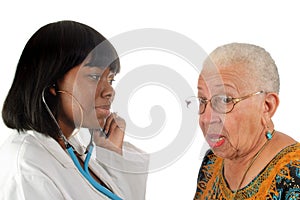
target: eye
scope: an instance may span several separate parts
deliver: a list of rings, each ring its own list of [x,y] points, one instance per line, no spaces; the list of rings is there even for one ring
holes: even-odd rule
[[[88,75],[90,79],[91,78],[93,80],[98,81],[100,79],[100,75],[98,74],[90,74]]]
[[[110,78],[112,79],[108,79],[109,84],[112,85],[115,80],[114,78]]]
[[[232,97],[229,97],[224,95],[222,96],[218,96],[218,100],[220,103],[227,104],[232,103]]]
[[[110,72],[108,76],[107,75],[107,80],[110,85],[113,85],[111,84],[115,81],[114,76],[115,78],[115,73],[111,71]]]

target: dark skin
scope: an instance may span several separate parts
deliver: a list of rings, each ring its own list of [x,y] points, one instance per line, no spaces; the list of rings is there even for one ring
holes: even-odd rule
[[[57,114],[57,121],[65,137],[69,138],[76,127],[84,127],[94,131],[94,141],[96,145],[102,147],[122,155],[122,148],[126,124],[124,119],[116,115],[116,113],[111,113],[109,109],[114,97],[115,92],[112,86],[112,82],[115,75],[108,67],[105,68],[86,66],[84,61],[82,64],[73,68],[65,74],[63,78],[57,81],[57,89],[53,88],[50,88],[50,92],[59,98],[59,111]],[[93,178],[99,183],[107,187],[93,172],[92,170],[89,170]],[[66,149],[65,145],[62,139],[58,139],[58,142],[63,149]],[[98,131],[101,127],[107,134],[106,137]],[[78,153],[76,154],[81,165],[83,168],[83,162]]]
[[[244,100],[237,104],[231,112],[226,114],[222,114],[215,112],[209,103],[204,113],[200,115],[199,124],[206,139],[210,143],[215,154],[220,157],[224,158],[224,175],[229,187],[233,190],[237,190],[244,187],[249,184],[272,159],[278,152],[287,146],[297,142],[287,135],[277,131],[275,131],[272,139],[259,155],[246,174],[244,174],[255,155],[264,145],[267,140],[265,133],[269,130],[274,130],[272,118],[279,104],[279,98],[276,93],[268,92],[269,93],[253,96]],[[198,81],[198,96],[208,99],[215,95],[224,94],[233,97],[241,97],[259,91],[253,81],[245,75],[245,67],[241,67],[239,65],[217,66],[218,70],[205,65]],[[244,180],[242,177],[245,175]]]

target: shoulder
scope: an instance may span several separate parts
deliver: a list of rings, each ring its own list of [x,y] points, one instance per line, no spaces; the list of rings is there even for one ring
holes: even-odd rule
[[[279,151],[278,155],[274,158],[278,160],[277,162],[283,166],[286,166],[300,169],[300,143],[296,142],[298,143],[296,143],[292,145],[288,146],[285,148],[280,152]]]
[[[14,155],[19,156],[17,157],[28,156],[32,154],[28,154],[33,151],[37,153],[40,152],[45,152],[45,148],[44,144],[45,144],[52,140],[51,138],[36,132],[28,131],[25,132],[15,133],[10,137],[8,139],[4,144],[1,149],[1,153],[7,152],[6,153],[10,152],[10,156]]]
[[[0,152],[0,158],[2,159],[6,159],[6,161],[12,161],[15,159],[22,157],[27,150],[33,148],[35,148],[39,146],[37,141],[29,134],[26,133],[28,132],[24,132],[18,133],[19,132],[14,132],[5,142],[1,147]]]
[[[292,145],[288,146],[278,153],[269,165],[268,169],[273,168],[273,176],[274,182],[276,186],[275,188],[271,188],[269,192],[274,196],[282,198],[289,199],[293,197],[300,196],[300,142]],[[272,174],[272,171],[269,172]]]
[[[3,165],[0,174],[5,173],[5,171],[10,171],[10,173],[22,173],[27,170],[35,168],[37,169],[40,166],[49,164],[49,158],[53,157],[51,151],[46,147],[51,145],[54,146],[55,141],[52,141],[53,139],[43,135],[39,133],[35,133],[30,131],[29,132],[13,133],[2,146],[0,150],[0,162],[6,164]]]
[[[267,166],[267,169],[269,169],[269,171],[273,171],[273,173],[280,173],[280,170],[281,172],[283,168],[290,167],[300,167],[300,143],[294,143],[294,144],[287,146],[278,152],[273,158]]]
[[[18,179],[18,177],[23,175],[25,170],[31,168],[29,164],[34,160],[41,159],[34,155],[36,154],[28,153],[29,151],[35,152],[41,150],[41,148],[32,136],[26,133],[21,133],[15,132],[7,139],[0,149],[0,163],[4,163],[3,164],[0,171],[0,187],[5,187],[5,185],[13,180]]]
[[[281,150],[271,161],[267,166],[263,172],[269,174],[269,176],[275,178],[277,183],[277,181],[281,181],[291,180],[297,178],[297,182],[299,182],[300,180],[300,150],[300,143],[297,143],[290,145]]]
[[[292,162],[299,162],[300,160],[300,143],[297,142],[297,143],[292,144],[284,148],[274,157],[273,161],[275,161],[278,165],[278,163],[282,163],[283,165],[288,164]]]

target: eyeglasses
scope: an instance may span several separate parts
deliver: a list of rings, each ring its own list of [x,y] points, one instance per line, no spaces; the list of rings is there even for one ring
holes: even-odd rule
[[[226,114],[232,111],[233,110],[235,105],[241,101],[253,96],[264,93],[264,91],[260,91],[242,97],[236,98],[231,97],[226,95],[215,95],[209,99],[204,99],[206,98],[192,96],[185,100],[186,104],[187,104],[187,108],[193,108],[193,105],[197,105],[198,110],[198,114],[202,114],[204,113],[208,103],[210,102],[211,104],[212,109],[216,112],[222,114]]]

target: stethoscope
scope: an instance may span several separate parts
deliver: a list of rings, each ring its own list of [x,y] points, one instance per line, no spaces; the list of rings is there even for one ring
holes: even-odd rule
[[[100,192],[108,197],[113,200],[122,200],[121,198],[100,184],[90,175],[89,170],[88,168],[90,159],[93,151],[94,146],[93,143],[93,132],[91,132],[91,138],[89,143],[86,149],[86,157],[84,161],[83,168],[82,167],[74,151],[74,147],[69,143],[67,139],[62,132],[62,131],[59,125],[52,112],[48,106],[45,99],[44,94],[45,88],[42,92],[42,99],[45,106],[52,119],[53,119],[58,128],[62,138],[66,147],[66,149],[72,160],[75,165],[79,171],[88,181],[92,186]],[[57,91],[55,92],[66,94],[72,97],[79,106],[81,112],[81,116],[83,116],[83,111],[81,107],[81,106],[77,100],[71,93],[64,91]],[[83,121],[83,117],[81,117],[81,122],[79,128],[75,128],[72,134],[70,135],[73,135],[79,132],[79,131],[82,126]]]

